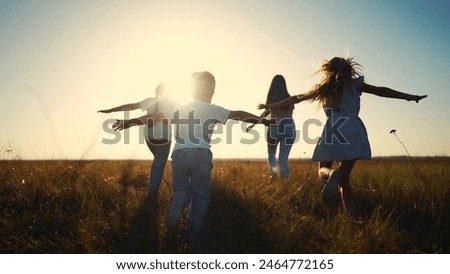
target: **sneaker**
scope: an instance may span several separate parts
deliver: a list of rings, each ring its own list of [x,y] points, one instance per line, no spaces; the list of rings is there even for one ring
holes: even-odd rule
[[[172,197],[166,215],[166,222],[169,228],[172,229],[176,228],[178,226],[182,213],[183,206],[185,198],[185,195],[181,192],[175,192]]]
[[[271,175],[273,176],[270,176],[267,182],[269,184],[273,183],[277,180],[277,176],[275,175]]]
[[[334,170],[330,172],[330,175],[322,190],[322,200],[323,202],[326,206],[335,207],[339,205],[341,199],[339,189],[339,182],[341,181],[342,175],[341,171],[338,170]]]

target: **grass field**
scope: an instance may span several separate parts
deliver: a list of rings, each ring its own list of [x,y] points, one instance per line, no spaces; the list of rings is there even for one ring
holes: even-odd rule
[[[290,161],[291,177],[288,183],[267,183],[268,168],[265,161],[227,160],[215,160],[210,205],[206,217],[203,238],[206,253],[450,253],[450,158],[430,159],[416,159],[416,164],[423,176],[423,180],[409,160],[377,160],[357,162],[351,178],[358,206],[363,216],[363,223],[354,223],[339,209],[327,209],[321,204],[316,164],[308,161]],[[182,236],[185,225],[183,221],[178,231],[168,231],[164,223],[164,216],[170,195],[171,166],[167,165],[159,199],[154,205],[144,204],[147,187],[147,179],[150,161],[0,161],[0,253],[181,253],[188,252]]]

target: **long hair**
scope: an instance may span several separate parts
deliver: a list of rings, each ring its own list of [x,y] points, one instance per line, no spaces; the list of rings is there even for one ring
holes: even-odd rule
[[[306,95],[313,95],[311,99],[313,101],[318,101],[323,106],[335,108],[340,103],[345,85],[350,84],[351,80],[361,75],[360,71],[361,65],[353,61],[353,58],[349,58],[345,59],[340,57],[335,57],[330,60],[323,61],[321,67],[315,74],[320,73],[324,74],[321,81],[312,88]]]
[[[290,97],[290,95],[287,89],[286,82],[283,76],[281,75],[275,75],[273,79],[270,86],[267,96],[266,103],[267,104],[275,103],[281,101]],[[288,109],[292,106],[285,106],[287,107],[283,107],[283,109]]]

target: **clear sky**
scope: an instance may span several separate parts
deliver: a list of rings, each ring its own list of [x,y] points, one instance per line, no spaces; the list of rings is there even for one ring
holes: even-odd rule
[[[145,145],[139,142],[139,127],[122,133],[121,141],[113,145],[103,142],[117,137],[102,128],[105,120],[124,117],[122,113],[100,114],[97,110],[139,101],[154,94],[155,87],[162,81],[170,81],[181,99],[186,91],[183,85],[193,72],[207,70],[215,74],[217,85],[213,102],[233,110],[240,109],[259,114],[256,105],[264,101],[273,76],[280,73],[285,77],[291,94],[304,93],[319,79],[313,75],[322,60],[338,56],[351,56],[362,65],[366,82],[416,94],[429,94],[428,98],[419,103],[388,99],[366,94],[362,96],[361,117],[367,128],[374,156],[405,155],[404,149],[389,131],[394,128],[412,155],[439,156],[450,155],[450,1],[401,1],[338,1],[248,1],[136,1],[0,1],[0,160],[6,157],[5,148],[13,148],[12,154],[24,159],[112,159],[133,158],[148,159],[152,156]],[[253,134],[245,134],[239,125],[232,124],[218,136],[222,140],[212,147],[215,158],[266,157],[264,127],[258,126]],[[291,153],[291,158],[310,158],[315,145],[310,141],[320,135],[325,116],[315,104],[303,103],[296,106],[294,116],[300,136]],[[252,145],[244,144],[242,140],[254,139],[257,133],[261,140]],[[141,116],[143,112],[137,111],[130,116]],[[124,144],[126,133],[130,144]]]

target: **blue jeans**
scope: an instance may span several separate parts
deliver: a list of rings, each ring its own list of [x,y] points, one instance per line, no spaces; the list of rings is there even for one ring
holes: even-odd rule
[[[146,141],[148,147],[154,156],[154,159],[151,166],[150,171],[148,198],[153,199],[158,193],[161,182],[163,178],[163,174],[170,150],[171,142],[162,138],[161,140],[154,140]]]
[[[296,135],[295,124],[294,120],[291,118],[283,118],[278,120],[276,124],[268,127],[267,134],[268,155],[269,171],[271,176],[276,176],[277,165],[276,156],[275,156],[278,145],[279,147],[279,152],[278,163],[280,170],[281,176],[286,179],[288,178],[289,174],[288,160],[289,154],[294,143]]]
[[[172,165],[173,187],[173,192],[179,191],[184,193],[186,199],[184,202],[184,207],[187,207],[191,201],[192,203],[191,211],[187,221],[187,241],[191,243],[197,240],[202,228],[204,219],[209,202],[209,195],[211,187],[211,171],[213,166],[212,161],[212,152],[208,149],[203,149],[189,148],[176,150],[172,154]]]

